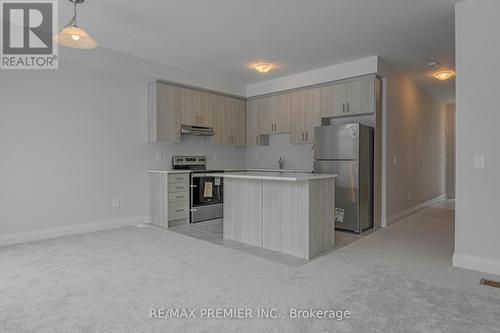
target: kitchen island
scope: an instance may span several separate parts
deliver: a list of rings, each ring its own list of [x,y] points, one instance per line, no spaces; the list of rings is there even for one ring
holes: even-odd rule
[[[319,254],[334,247],[335,243],[334,215],[335,183],[336,175],[327,174],[294,173],[288,172],[229,172],[212,175],[219,177],[224,177],[224,209],[223,232],[224,238],[307,259],[313,258]]]

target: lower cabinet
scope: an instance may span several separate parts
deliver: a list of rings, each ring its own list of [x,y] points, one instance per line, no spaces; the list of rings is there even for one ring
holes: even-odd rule
[[[189,173],[171,173],[149,172],[149,211],[151,223],[166,228],[173,225],[189,223]]]

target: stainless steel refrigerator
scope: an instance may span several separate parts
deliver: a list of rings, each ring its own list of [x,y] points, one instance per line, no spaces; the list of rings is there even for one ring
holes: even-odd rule
[[[335,218],[336,228],[353,231],[359,233],[373,226],[373,168],[374,164],[373,143],[373,128],[359,123],[352,123],[340,125],[315,127],[314,168],[314,173],[332,173],[337,174],[335,196]]]

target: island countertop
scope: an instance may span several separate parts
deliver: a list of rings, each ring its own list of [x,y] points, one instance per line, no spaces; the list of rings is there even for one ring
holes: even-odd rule
[[[284,181],[307,181],[321,179],[329,179],[338,177],[336,174],[320,174],[306,173],[284,172],[278,172],[248,171],[242,172],[235,172],[215,173],[211,173],[210,176],[219,177],[229,178],[248,179],[267,180]]]

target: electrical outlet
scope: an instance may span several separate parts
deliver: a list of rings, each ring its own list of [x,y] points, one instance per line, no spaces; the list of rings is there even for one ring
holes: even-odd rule
[[[216,161],[218,158],[217,154],[215,153],[213,153],[212,156],[212,160]]]
[[[156,161],[161,161],[162,159],[162,153],[160,152],[156,152],[155,157]]]
[[[392,161],[393,167],[396,167],[398,163],[398,161],[396,157],[393,157]]]
[[[113,198],[112,201],[112,208],[118,208],[120,205],[120,199],[118,198]]]

